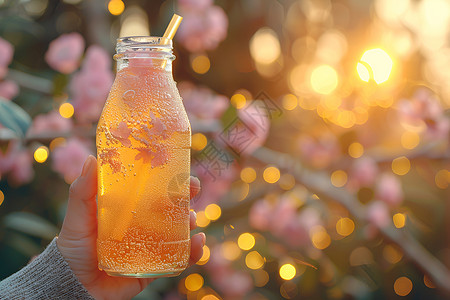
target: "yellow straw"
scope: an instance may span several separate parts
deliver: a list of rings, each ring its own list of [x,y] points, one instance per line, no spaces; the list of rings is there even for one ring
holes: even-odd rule
[[[163,36],[165,38],[169,39],[173,39],[174,36],[183,18],[180,16],[176,14],[174,14]]]

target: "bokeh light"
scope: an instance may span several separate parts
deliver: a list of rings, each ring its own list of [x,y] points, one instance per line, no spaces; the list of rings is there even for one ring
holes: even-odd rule
[[[407,131],[403,133],[401,137],[401,145],[406,149],[413,149],[418,146],[418,145],[420,142],[420,137],[418,133],[410,131]]]
[[[204,279],[203,278],[200,274],[196,273],[195,273],[188,275],[185,279],[185,285],[186,289],[192,292],[197,291],[202,287],[204,283]]]
[[[59,112],[62,117],[66,118],[70,118],[72,117],[74,113],[74,109],[73,105],[67,102],[65,103],[63,103],[59,108]]]
[[[393,62],[389,55],[383,50],[379,48],[375,49],[367,50],[362,56],[360,61],[357,65],[357,71],[359,75],[362,80],[367,82],[372,78],[378,85],[388,80],[393,66]]]
[[[239,247],[235,242],[231,241],[226,241],[222,243],[221,248],[222,256],[226,259],[230,261],[233,261],[237,259],[241,256],[241,251]]]
[[[264,180],[269,183],[276,183],[280,178],[280,172],[278,168],[271,166],[272,167],[268,167],[264,170],[263,175]]]
[[[280,57],[281,53],[281,49],[277,34],[271,29],[267,27],[259,29],[253,36],[250,41],[250,53],[255,62],[262,64],[270,64],[276,61]]]
[[[204,74],[208,72],[210,68],[210,59],[205,55],[195,55],[191,62],[192,69],[193,69],[195,73],[200,74]]]
[[[402,213],[395,213],[393,217],[393,222],[396,228],[403,228],[405,226],[406,220],[406,215]]]
[[[313,89],[317,93],[326,95],[330,94],[337,88],[338,84],[338,75],[335,69],[328,65],[323,65],[316,68],[312,71],[311,76],[310,82]]]
[[[391,167],[393,172],[398,175],[406,175],[410,170],[411,166],[410,162],[408,158],[404,156],[400,156],[402,157],[395,158],[392,162],[392,163]]]
[[[268,272],[262,269],[258,269],[253,272],[254,280],[254,282],[255,286],[260,287],[262,287],[266,285],[269,281],[269,276]]]
[[[5,198],[3,191],[0,190],[0,206],[1,206]]]
[[[298,104],[298,100],[296,96],[292,94],[288,94],[282,97],[282,105],[284,109],[288,110],[292,110],[296,108]]]
[[[438,188],[443,189],[447,189],[450,183],[450,171],[445,169],[440,169],[442,170],[437,171],[435,177],[435,183]]]
[[[353,220],[347,217],[343,218],[341,218],[337,221],[336,226],[336,230],[338,234],[345,237],[349,235],[354,232],[355,226]]]
[[[293,175],[286,173],[281,176],[279,181],[278,182],[279,186],[284,190],[289,190],[295,187],[296,181]]]
[[[255,169],[254,169],[251,167],[246,167],[241,170],[240,175],[241,180],[246,183],[250,183],[254,181],[255,181],[257,175]]]
[[[358,158],[362,156],[364,153],[364,148],[360,143],[356,142],[350,144],[348,148],[348,152],[350,156],[354,158]]]
[[[427,274],[425,274],[423,280],[426,287],[427,285],[427,287],[432,289],[435,288],[436,288],[436,287]]]
[[[49,145],[50,151],[52,151],[58,147],[64,146],[66,143],[66,139],[61,137],[59,137],[52,140]]]
[[[233,95],[230,100],[231,103],[235,108],[240,109],[244,108],[246,104],[246,98],[243,94],[237,93]]]
[[[248,233],[244,233],[240,235],[238,239],[238,246],[243,250],[249,250],[253,248],[255,244],[255,238],[252,234]]]
[[[41,146],[35,150],[34,154],[34,158],[36,162],[40,163],[44,163],[47,159],[49,155],[49,150],[48,148],[44,146]]]
[[[196,264],[199,265],[204,265],[209,261],[210,255],[210,250],[208,246],[206,245],[204,245],[203,248],[203,252],[202,256]]]
[[[254,270],[259,269],[263,267],[265,262],[263,257],[256,251],[252,251],[248,253],[245,258],[245,262],[247,267]]]
[[[200,151],[206,147],[208,141],[205,135],[201,133],[196,133],[192,135],[191,140],[191,148],[194,150]]]
[[[210,219],[206,217],[206,215],[204,211],[198,211],[197,213],[197,217],[196,222],[197,226],[201,227],[205,227],[209,225],[211,220]]]
[[[331,183],[336,187],[343,187],[347,182],[348,177],[346,172],[342,170],[335,170],[331,175]]]
[[[407,296],[411,291],[413,287],[412,281],[409,278],[405,277],[400,277],[395,281],[394,286],[394,290],[397,295],[402,296]]]
[[[403,254],[396,246],[389,244],[383,248],[383,256],[385,260],[392,264],[396,264],[397,263],[403,258]]]
[[[214,221],[218,220],[220,218],[221,214],[221,209],[219,205],[212,203],[214,204],[209,204],[205,209],[205,215],[209,220]]]
[[[331,238],[323,226],[317,225],[310,230],[310,235],[313,246],[317,248],[318,249],[322,250],[328,247],[331,243]]]
[[[296,274],[296,269],[294,265],[287,263],[289,264],[284,264],[280,267],[279,272],[280,277],[285,280],[290,280],[294,278]]]
[[[110,0],[108,4],[108,10],[111,14],[116,16],[122,14],[125,8],[125,5],[123,1],[121,0]]]

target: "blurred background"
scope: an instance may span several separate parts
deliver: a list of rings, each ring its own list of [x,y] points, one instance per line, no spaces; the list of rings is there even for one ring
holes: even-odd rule
[[[179,277],[158,279],[134,299],[401,299],[442,299],[450,296],[450,159],[449,140],[450,118],[450,2],[446,0],[215,0],[96,1],[82,0],[0,0],[0,280],[17,271],[44,248],[58,232],[64,217],[69,185],[78,175],[87,156],[95,153],[95,127],[114,78],[115,66],[113,58],[116,37],[133,35],[162,35],[174,12],[185,17],[174,40],[174,75],[189,115],[192,127],[192,172],[202,180],[202,193],[192,200],[191,207],[197,211],[199,230],[206,232],[207,240],[202,259]]]

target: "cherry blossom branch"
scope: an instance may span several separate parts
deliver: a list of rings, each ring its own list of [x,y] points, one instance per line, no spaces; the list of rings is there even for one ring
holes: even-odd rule
[[[46,94],[51,94],[53,89],[53,85],[52,81],[41,77],[36,76],[20,71],[13,69],[9,69],[8,72],[7,78],[12,80],[19,84],[20,86],[36,91]]]
[[[345,207],[359,222],[367,223],[366,210],[364,206],[359,202],[355,196],[343,189],[334,187],[331,183],[328,174],[320,171],[313,171],[308,169],[300,162],[289,155],[271,150],[266,148],[260,148],[252,154],[255,158],[265,163],[276,165],[287,172],[291,172],[298,182],[302,184],[311,191],[317,194],[320,198],[334,201],[339,203]],[[399,247],[404,253],[408,257],[425,273],[429,276],[438,289],[447,295],[450,295],[450,271],[435,257],[426,249],[410,234],[405,230],[397,229],[392,226],[379,228],[381,234]]]

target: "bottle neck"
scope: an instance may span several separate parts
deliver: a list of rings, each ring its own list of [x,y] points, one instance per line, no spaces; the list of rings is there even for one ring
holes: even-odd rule
[[[172,62],[175,58],[172,51],[172,40],[160,37],[136,36],[138,37],[126,37],[117,39],[116,53],[113,58],[117,61],[117,72],[127,67],[150,68],[163,71],[172,72]]]

